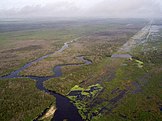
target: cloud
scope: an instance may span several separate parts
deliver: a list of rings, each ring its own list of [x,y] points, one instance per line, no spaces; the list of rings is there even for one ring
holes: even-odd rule
[[[51,2],[47,4],[41,5],[43,4],[33,5],[28,5],[18,9],[0,10],[0,16],[3,17],[15,17],[13,18],[20,17],[69,17],[109,17],[126,18],[135,17],[133,18],[140,17],[144,18],[151,17],[158,17],[162,16],[161,7],[160,1],[158,0],[109,0],[95,0],[98,2],[94,2],[91,0],[87,2],[85,0],[81,2],[81,1],[68,0],[64,1],[61,0],[56,2]]]
[[[161,13],[160,6],[156,0],[152,1],[154,0],[112,0],[106,1],[108,0],[104,0],[98,4],[90,9],[89,12],[92,13],[96,13],[92,15],[95,16],[99,16],[116,17],[156,17],[160,15]]]
[[[53,3],[42,6],[42,5],[26,6],[20,9],[13,9],[5,10],[1,10],[0,13],[1,16],[12,17],[65,17],[76,16],[79,11],[80,11],[79,8],[76,7],[73,3],[69,2],[60,1],[60,2]]]

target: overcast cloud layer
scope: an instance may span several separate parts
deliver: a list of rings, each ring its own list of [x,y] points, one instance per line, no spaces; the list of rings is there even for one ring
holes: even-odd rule
[[[0,18],[10,18],[39,17],[101,17],[122,18],[132,18],[141,17],[139,18],[161,17],[162,15],[162,1],[160,0],[0,0]]]

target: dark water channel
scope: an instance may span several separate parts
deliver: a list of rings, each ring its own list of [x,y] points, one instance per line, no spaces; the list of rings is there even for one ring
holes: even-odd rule
[[[0,78],[1,79],[21,78],[29,78],[35,80],[36,80],[36,87],[40,90],[45,92],[55,97],[56,99],[56,107],[57,109],[52,119],[52,121],[64,121],[62,120],[67,119],[69,121],[83,121],[83,120],[79,113],[78,114],[78,110],[70,101],[70,99],[54,91],[49,90],[45,87],[44,87],[43,83],[48,80],[48,79],[61,77],[62,75],[61,67],[66,66],[74,66],[87,65],[92,64],[92,62],[88,60],[85,59],[84,56],[80,56],[76,58],[84,63],[80,64],[64,64],[55,66],[53,70],[54,74],[53,76],[42,77],[40,76],[22,76],[18,75],[19,73],[30,66],[34,63],[38,62],[50,56],[51,55],[59,52],[59,53],[63,51],[67,48],[69,43],[73,42],[72,40],[71,42],[65,43],[64,44],[61,49],[51,54],[46,55],[39,58],[26,64],[22,67],[17,70],[12,72],[8,75],[1,77]]]

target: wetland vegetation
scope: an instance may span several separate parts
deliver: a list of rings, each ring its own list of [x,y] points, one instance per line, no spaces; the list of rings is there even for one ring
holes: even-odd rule
[[[88,20],[68,21],[56,22],[58,21],[42,22],[34,21],[26,23],[20,21],[10,22],[8,21],[0,23],[0,103],[0,120],[5,121],[19,121],[40,120],[47,121],[59,119],[59,121],[64,119],[71,121],[73,120],[72,115],[79,120],[91,121],[156,121],[160,121],[162,118],[162,98],[161,94],[162,90],[162,37],[162,29],[160,21],[152,21],[152,22],[142,19],[99,19],[97,20]],[[11,74],[15,71],[27,64],[44,56],[46,57],[37,61],[36,61],[22,70],[15,76],[11,78],[6,76]],[[66,43],[69,45],[61,51],[58,50]],[[69,106],[72,113],[68,113]]]

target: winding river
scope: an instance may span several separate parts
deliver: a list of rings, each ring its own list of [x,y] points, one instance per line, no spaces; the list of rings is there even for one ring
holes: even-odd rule
[[[75,41],[80,38],[78,38],[68,42],[64,43],[64,45],[57,51],[51,54],[48,54],[30,62],[26,64],[17,70],[12,72],[8,75],[1,77],[0,78],[1,79],[21,78],[29,78],[35,80],[36,80],[36,85],[37,89],[38,89],[55,97],[56,99],[56,107],[57,109],[52,119],[52,121],[63,121],[64,119],[68,119],[68,121],[83,121],[83,120],[79,113],[78,114],[78,110],[70,101],[70,99],[54,91],[49,90],[45,87],[44,87],[43,83],[48,80],[52,78],[54,78],[61,77],[62,75],[61,67],[66,66],[70,66],[87,65],[92,64],[92,62],[88,60],[85,59],[84,56],[75,57],[77,58],[77,59],[82,61],[84,63],[82,64],[68,64],[56,65],[53,70],[54,74],[53,76],[42,77],[40,76],[20,76],[19,73],[25,69],[29,67],[33,64],[42,60],[48,57],[53,54],[57,53],[61,53],[62,52],[69,47],[69,44]]]

